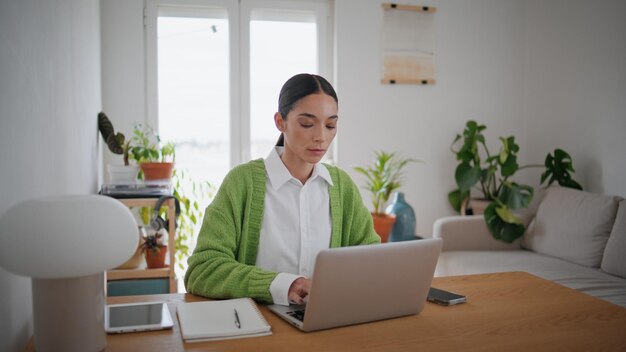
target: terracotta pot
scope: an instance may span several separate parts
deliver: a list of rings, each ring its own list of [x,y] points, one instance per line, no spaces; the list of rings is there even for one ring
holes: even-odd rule
[[[174,167],[174,163],[170,162],[142,162],[140,165],[141,170],[143,171],[145,180],[170,180],[172,176],[172,172]]]
[[[376,233],[381,237],[381,243],[387,242],[390,233],[396,220],[395,215],[381,214],[375,214],[371,213],[372,216]]]
[[[162,246],[159,251],[155,253],[153,250],[149,249],[145,251],[145,255],[146,263],[148,268],[165,268],[165,262],[167,250],[167,246]]]

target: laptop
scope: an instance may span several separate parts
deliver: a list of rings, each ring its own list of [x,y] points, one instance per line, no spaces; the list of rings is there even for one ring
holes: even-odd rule
[[[313,331],[380,320],[416,314],[422,311],[426,301],[442,245],[441,239],[426,239],[419,240],[370,245],[336,248],[323,250],[317,256],[307,303],[303,305],[267,305],[270,310],[293,325],[304,331]]]

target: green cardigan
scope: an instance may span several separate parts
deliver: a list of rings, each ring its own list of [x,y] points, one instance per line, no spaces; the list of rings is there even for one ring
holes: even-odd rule
[[[212,298],[250,297],[261,302],[272,302],[269,286],[278,273],[265,270],[255,266],[264,208],[266,185],[266,173],[264,160],[258,159],[236,167],[229,172],[212,202],[207,208],[194,252],[189,258],[188,265],[184,280],[187,292]],[[370,213],[364,205],[357,187],[346,172],[334,166],[326,165],[334,185],[329,187],[332,228],[330,247],[337,247],[379,243],[380,239],[374,230]]]

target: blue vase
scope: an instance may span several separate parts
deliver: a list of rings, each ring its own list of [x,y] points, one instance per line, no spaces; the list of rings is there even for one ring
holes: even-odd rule
[[[393,203],[388,206],[386,210],[387,214],[393,214],[396,216],[396,220],[389,237],[389,242],[394,242],[411,240],[415,240],[416,222],[415,214],[413,209],[405,200],[404,194],[400,192],[395,192],[394,196]]]

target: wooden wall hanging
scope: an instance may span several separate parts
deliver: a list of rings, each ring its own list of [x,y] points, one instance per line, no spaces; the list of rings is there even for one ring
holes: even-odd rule
[[[381,81],[384,84],[435,84],[434,60],[435,49],[434,38],[434,16],[436,8],[428,6],[415,6],[383,3],[384,14],[383,54],[383,77]]]

